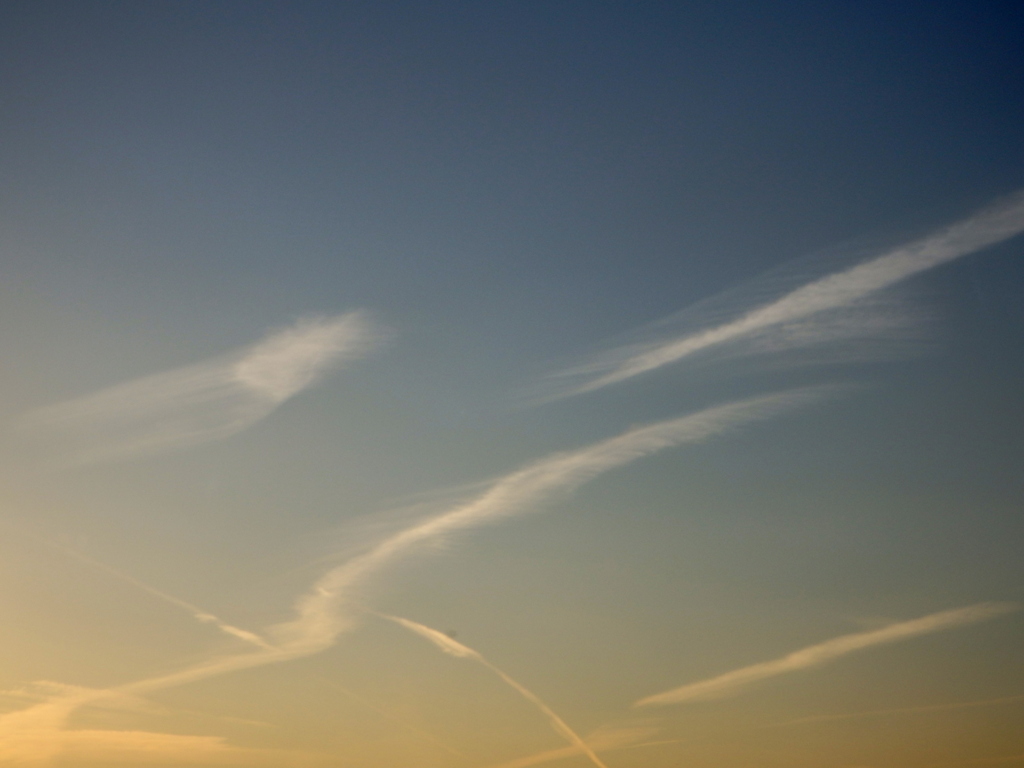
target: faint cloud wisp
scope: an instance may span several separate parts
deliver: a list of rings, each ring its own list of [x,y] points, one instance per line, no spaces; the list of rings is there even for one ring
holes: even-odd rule
[[[22,426],[36,434],[56,437],[70,445],[70,464],[83,464],[123,460],[180,449],[231,436],[262,420],[288,399],[312,385],[334,367],[366,354],[382,335],[363,312],[356,311],[336,316],[302,320],[244,349],[216,359],[119,384],[93,394],[30,412],[22,419]]]

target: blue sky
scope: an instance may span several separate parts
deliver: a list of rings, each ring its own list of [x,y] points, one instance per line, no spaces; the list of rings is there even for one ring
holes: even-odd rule
[[[545,760],[613,766],[916,766],[1020,762],[1021,533],[1024,347],[1022,15],[1015,3],[313,2],[30,2],[0,9],[0,306],[1,600],[0,755],[14,765],[508,766]],[[632,705],[749,668],[783,671],[715,700]]]

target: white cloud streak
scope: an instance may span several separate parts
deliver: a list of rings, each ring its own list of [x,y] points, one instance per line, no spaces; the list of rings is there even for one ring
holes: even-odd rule
[[[896,623],[880,629],[845,635],[795,651],[781,658],[744,667],[709,679],[686,685],[642,699],[634,703],[635,707],[678,704],[695,701],[720,698],[734,694],[754,683],[776,676],[820,666],[849,654],[875,646],[897,642],[919,636],[978,623],[1019,610],[1021,606],[1014,603],[988,602],[936,613],[912,620]]]
[[[376,614],[401,626],[426,639],[446,654],[475,661],[492,672],[538,709],[548,721],[555,732],[567,740],[574,749],[585,756],[598,768],[607,768],[594,751],[570,726],[541,699],[528,689],[485,658],[482,654],[441,632],[420,623],[400,617],[384,614]]]
[[[823,395],[823,388],[806,388],[739,401],[707,409],[694,414],[632,429],[618,436],[575,451],[556,454],[496,480],[475,498],[406,528],[324,575],[296,604],[297,618],[270,630],[278,646],[304,655],[330,646],[337,635],[351,623],[351,601],[356,590],[379,573],[456,532],[494,523],[504,518],[529,513],[558,494],[568,492],[610,470],[670,447],[702,441],[744,423],[766,418]]]
[[[70,463],[81,464],[121,460],[186,448],[201,443],[226,438],[257,423],[290,398],[317,382],[332,368],[366,354],[381,335],[363,312],[353,312],[336,316],[302,320],[243,349],[212,360],[123,383],[80,398],[33,411],[25,416],[21,425],[34,433],[58,437],[70,445]]]
[[[587,365],[558,374],[560,378],[576,379],[582,375],[590,377],[588,381],[561,392],[557,398],[594,391],[660,368],[719,345],[753,338],[771,331],[776,332],[769,343],[783,349],[818,342],[824,339],[870,333],[889,322],[884,318],[846,317],[836,311],[852,307],[871,295],[919,273],[1016,236],[1024,230],[1024,191],[1018,193],[938,232],[802,286],[771,302],[746,311],[737,318],[693,333],[613,350]]]

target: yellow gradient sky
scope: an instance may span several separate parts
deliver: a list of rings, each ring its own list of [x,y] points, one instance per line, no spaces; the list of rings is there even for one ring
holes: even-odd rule
[[[1014,3],[312,2],[34,2],[0,7],[0,546],[0,768],[315,768],[920,768],[1024,764],[1024,471],[1024,174],[1024,19]]]

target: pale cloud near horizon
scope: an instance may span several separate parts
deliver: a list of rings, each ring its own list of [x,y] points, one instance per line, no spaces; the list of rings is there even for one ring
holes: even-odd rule
[[[404,618],[385,614],[375,614],[403,627],[424,638],[445,653],[454,657],[469,659],[487,668],[537,708],[549,722],[553,730],[568,741],[577,752],[584,755],[598,768],[607,768],[594,751],[573,729],[538,696],[492,663],[477,651],[461,643],[448,635],[418,622]]]
[[[235,747],[221,737],[184,735],[132,730],[66,729],[67,721],[76,710],[89,705],[124,710],[142,709],[142,703],[127,694],[113,690],[83,688],[44,681],[33,685],[31,689],[9,692],[20,696],[44,699],[39,703],[18,711],[0,714],[0,765],[22,768],[39,768],[52,765],[58,758],[105,765],[182,765],[215,766],[228,765],[276,768],[326,768],[334,763],[324,756],[298,751]]]
[[[978,623],[1020,610],[1021,606],[1015,603],[988,602],[935,613],[916,619],[895,623],[880,629],[840,636],[799,650],[777,659],[740,668],[715,677],[682,686],[638,700],[633,706],[670,705],[730,696],[759,681],[780,675],[820,666],[849,654],[875,646],[896,642],[923,635]]]
[[[227,438],[261,421],[285,401],[317,382],[331,369],[366,354],[383,335],[364,312],[357,311],[331,317],[308,318],[273,333],[245,348],[207,361],[122,383],[92,394],[27,413],[20,426],[41,437],[54,438],[66,446],[69,464],[85,464],[122,460],[186,448],[201,443]]]
[[[649,341],[621,346],[598,356],[584,364],[553,375],[551,382],[553,393],[540,400],[556,399],[594,391],[644,374],[709,349],[744,341],[755,351],[783,351],[834,340],[856,340],[896,329],[905,322],[899,315],[867,304],[877,293],[912,276],[1013,237],[1024,231],[1024,192],[1018,192],[969,217],[918,240],[890,250],[853,266],[813,280],[765,304],[743,307],[739,315],[692,332],[667,337],[663,333]]]

